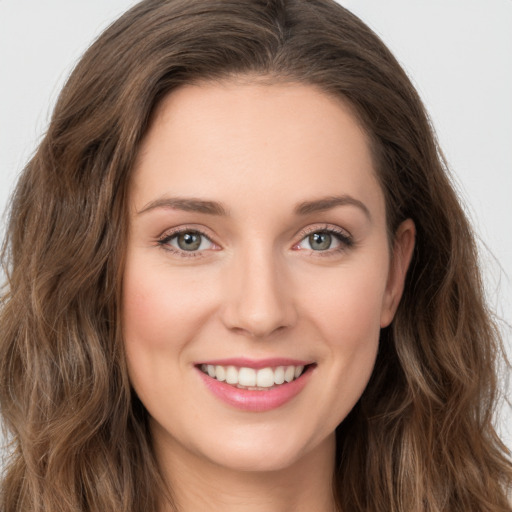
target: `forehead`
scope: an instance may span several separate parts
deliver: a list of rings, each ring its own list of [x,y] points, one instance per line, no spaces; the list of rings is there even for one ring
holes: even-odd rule
[[[368,138],[350,107],[342,100],[322,92],[314,86],[294,83],[269,84],[226,81],[183,86],[170,93],[159,106],[141,147],[135,167],[133,189],[138,205],[164,194],[207,197],[213,194],[220,200],[234,196],[249,203],[255,197],[278,200],[283,204],[300,202],[305,197],[345,194],[357,195],[362,200],[373,202],[382,200],[380,188],[377,182]]]

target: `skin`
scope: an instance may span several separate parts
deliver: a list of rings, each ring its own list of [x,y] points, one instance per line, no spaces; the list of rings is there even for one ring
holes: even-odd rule
[[[124,279],[123,317],[128,368],[133,387],[149,412],[157,459],[182,511],[251,511],[334,511],[331,483],[334,465],[335,429],[356,403],[372,374],[381,328],[390,324],[399,301],[414,244],[414,224],[408,219],[399,227],[392,248],[387,235],[384,197],[376,176],[366,135],[346,104],[308,85],[292,83],[267,85],[248,80],[187,85],[171,93],[162,103],[142,145],[130,190],[130,230]],[[287,404],[266,412],[248,412],[227,405],[207,390],[194,365],[199,361],[245,356],[254,359],[285,356],[317,363],[305,388]],[[180,250],[176,238],[168,240],[176,228],[203,231],[206,236],[196,252]],[[169,197],[220,202],[224,215],[170,206]],[[328,250],[315,250],[307,236],[333,228],[351,240],[348,244],[334,237]],[[297,205],[335,196],[344,197],[343,203],[316,211],[297,213]]]

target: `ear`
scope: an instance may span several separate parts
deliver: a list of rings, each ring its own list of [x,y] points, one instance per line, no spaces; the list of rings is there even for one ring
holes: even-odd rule
[[[386,327],[390,324],[394,317],[403,292],[407,271],[411,261],[415,243],[415,238],[416,232],[415,225],[412,219],[407,219],[400,224],[395,234],[392,255],[387,283],[382,305],[380,327]]]

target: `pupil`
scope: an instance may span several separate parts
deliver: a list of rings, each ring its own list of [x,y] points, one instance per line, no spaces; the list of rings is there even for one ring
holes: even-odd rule
[[[309,236],[310,246],[315,250],[325,250],[330,248],[331,242],[331,235],[327,233],[315,233]]]
[[[181,249],[187,251],[192,251],[198,249],[201,243],[201,236],[197,233],[189,232],[187,233],[183,233],[178,236],[178,244]]]

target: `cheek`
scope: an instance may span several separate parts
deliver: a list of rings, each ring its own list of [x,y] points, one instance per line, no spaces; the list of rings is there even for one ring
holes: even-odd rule
[[[301,295],[306,298],[303,302],[311,320],[329,341],[332,346],[342,345],[349,349],[352,345],[354,349],[363,348],[367,342],[375,341],[380,331],[380,320],[387,279],[387,264],[379,265],[372,261],[372,265],[358,265],[340,269],[321,281],[313,278],[303,288]]]
[[[162,255],[157,253],[160,261],[155,261],[141,250],[128,255],[124,272],[122,314],[124,344],[128,371],[132,385],[147,408],[153,412],[158,413],[158,404],[167,403],[171,396],[179,396],[184,385],[181,376],[187,364],[185,356],[186,351],[211,308],[211,298],[207,292],[211,287],[204,286],[204,276],[181,269],[176,270],[162,262]]]
[[[378,346],[380,331],[380,315],[382,298],[381,287],[376,285],[375,281],[368,281],[361,279],[356,279],[354,275],[352,279],[346,279],[336,292],[329,297],[329,301],[324,302],[324,312],[317,310],[317,327],[324,335],[328,345],[335,369],[343,383],[344,390],[352,389],[356,397],[362,392],[372,371]]]
[[[371,266],[362,264],[338,269],[323,283],[329,283],[322,292],[318,285],[322,282],[317,278],[315,288],[313,279],[304,285],[301,294],[305,297],[303,315],[308,318],[310,326],[314,326],[314,332],[319,333],[323,344],[322,359],[325,370],[325,387],[320,399],[320,406],[330,420],[326,422],[326,428],[334,429],[345,418],[362,394],[372,374],[379,343],[382,302],[385,292],[387,277],[386,258],[381,265],[374,261]]]
[[[191,330],[196,328],[201,320],[201,316],[208,307],[210,299],[200,275],[189,272],[174,272],[160,263],[152,265],[146,261],[141,261],[139,266],[137,259],[128,259],[124,277],[123,306],[123,320],[125,343],[129,345],[141,345],[140,349],[173,350],[185,343],[191,334]]]

